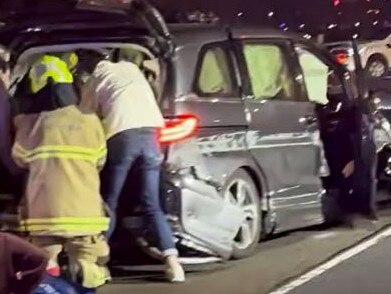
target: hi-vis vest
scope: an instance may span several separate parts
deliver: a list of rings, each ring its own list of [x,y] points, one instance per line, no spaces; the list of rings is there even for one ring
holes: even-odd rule
[[[13,149],[13,157],[18,165],[28,169],[29,173],[24,200],[21,207],[21,229],[34,234],[69,236],[79,236],[99,233],[108,229],[109,220],[105,215],[103,202],[100,195],[99,169],[103,166],[106,156],[106,143],[104,133],[100,122],[97,116],[92,114],[84,114],[75,106],[69,106],[58,110],[37,114],[19,115],[15,118],[16,132],[16,137]]]
[[[37,93],[47,85],[49,77],[56,83],[73,83],[73,76],[69,70],[66,62],[57,57],[49,55],[44,55],[36,60],[32,65],[30,71],[29,70],[30,89],[32,93]]]

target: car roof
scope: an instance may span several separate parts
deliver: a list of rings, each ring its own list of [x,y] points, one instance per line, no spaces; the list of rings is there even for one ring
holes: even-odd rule
[[[238,26],[226,26],[219,24],[207,24],[192,23],[188,24],[169,24],[168,26],[170,31],[174,38],[177,45],[184,45],[198,43],[206,43],[210,41],[216,41],[226,39],[229,33],[234,39],[252,39],[256,38],[273,39],[301,39],[298,36],[278,30],[269,28],[246,25]]]

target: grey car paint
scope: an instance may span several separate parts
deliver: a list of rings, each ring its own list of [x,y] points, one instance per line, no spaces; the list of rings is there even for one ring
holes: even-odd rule
[[[180,27],[178,35],[175,26],[170,28],[177,46],[176,54],[173,58],[175,71],[175,114],[192,113],[200,117],[200,130],[197,136],[198,153],[202,155],[204,167],[210,177],[223,187],[226,180],[235,170],[242,168],[254,172],[261,200],[262,211],[276,214],[280,231],[301,227],[322,222],[321,201],[323,190],[319,176],[321,165],[321,145],[316,134],[317,128],[311,128],[300,123],[300,119],[313,113],[313,106],[310,102],[256,101],[246,98],[243,92],[236,97],[203,97],[196,93],[193,86],[199,57],[203,47],[215,43],[229,41],[229,36],[224,28],[197,26]],[[208,204],[208,200],[198,196],[198,200],[188,205],[186,201],[191,201],[185,193],[182,197],[183,206],[202,211]],[[242,30],[239,37],[247,36],[261,40],[269,38],[272,34],[254,30],[245,35]],[[200,221],[198,231],[211,231],[210,223]],[[220,203],[215,206],[216,212],[221,211],[226,204],[221,197]],[[243,77],[233,68],[240,84]],[[186,218],[182,215],[182,222],[187,222]],[[213,231],[218,232],[218,227],[213,227]],[[214,240],[213,233],[209,240]],[[226,220],[232,217],[227,214]],[[201,237],[204,233],[195,237]]]

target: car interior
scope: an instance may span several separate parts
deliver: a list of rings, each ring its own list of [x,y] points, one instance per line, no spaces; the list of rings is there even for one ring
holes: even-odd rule
[[[28,71],[32,63],[39,57],[47,53],[74,52],[78,55],[79,60],[78,64],[73,70],[76,90],[79,92],[81,87],[88,78],[88,76],[83,66],[85,63],[83,58],[88,58],[88,54],[83,54],[83,50],[98,50],[105,49],[110,55],[109,59],[114,62],[118,62],[124,60],[129,61],[139,66],[142,71],[150,83],[158,98],[162,86],[160,76],[161,61],[157,58],[146,48],[136,44],[89,44],[75,44],[43,46],[29,49],[22,53],[18,59],[12,73],[10,93],[15,97],[22,96],[27,87],[26,79]]]

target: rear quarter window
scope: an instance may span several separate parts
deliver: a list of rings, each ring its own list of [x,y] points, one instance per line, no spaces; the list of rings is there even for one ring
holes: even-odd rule
[[[200,57],[198,74],[196,80],[196,90],[201,94],[209,96],[234,95],[236,88],[233,77],[229,53],[222,47],[216,46],[206,48],[201,54]]]

